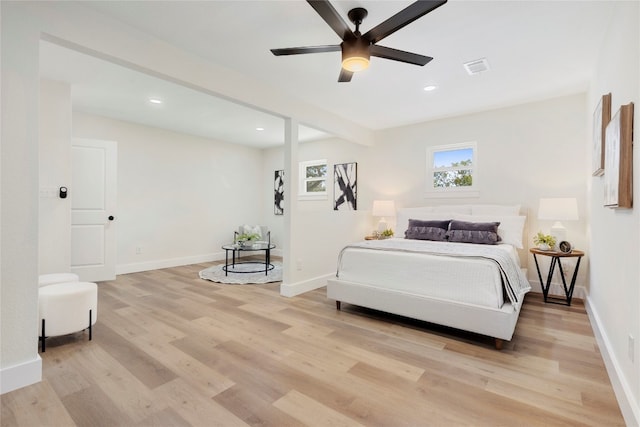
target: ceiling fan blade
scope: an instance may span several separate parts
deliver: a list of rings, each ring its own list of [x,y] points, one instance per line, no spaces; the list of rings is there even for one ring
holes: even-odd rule
[[[342,67],[340,73],[339,77],[338,82],[350,82],[352,77],[354,73],[343,68]]]
[[[271,52],[276,56],[289,55],[304,54],[317,53],[328,52],[341,51],[341,45],[323,45],[321,46],[297,47],[287,48],[271,49]]]
[[[370,45],[370,54],[377,57],[408,63],[423,66],[432,60],[432,57],[417,54],[399,50],[377,45]]]
[[[386,37],[428,13],[447,2],[447,0],[440,0],[436,1],[426,0],[419,0],[409,6],[373,28],[363,35],[364,38],[369,40],[373,43],[376,43]]]
[[[348,38],[354,38],[355,36],[353,32],[331,4],[330,4],[328,0],[306,0],[343,41]]]

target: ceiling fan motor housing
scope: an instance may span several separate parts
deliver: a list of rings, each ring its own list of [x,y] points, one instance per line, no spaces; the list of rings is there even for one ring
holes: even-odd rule
[[[343,63],[350,59],[357,58],[361,58],[368,63],[370,59],[370,42],[362,37],[356,37],[358,38],[346,40],[341,43],[342,55],[342,59]],[[349,71],[355,71],[354,69]]]

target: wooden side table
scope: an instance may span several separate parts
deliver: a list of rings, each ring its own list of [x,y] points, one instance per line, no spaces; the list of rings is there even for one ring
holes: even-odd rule
[[[545,303],[552,303],[570,306],[577,276],[581,260],[585,252],[578,250],[574,250],[568,253],[556,251],[546,251],[531,247],[530,251],[534,257],[538,276],[542,289]],[[557,265],[558,266],[563,285],[566,298],[550,296],[548,294],[554,271]],[[576,264],[571,280],[569,287],[565,278],[564,270],[561,263],[561,258],[578,258]],[[536,255],[547,256],[552,258],[547,277],[546,284],[543,281],[537,257]]]

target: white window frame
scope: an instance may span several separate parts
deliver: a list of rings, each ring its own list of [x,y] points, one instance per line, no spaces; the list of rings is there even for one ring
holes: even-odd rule
[[[329,197],[327,191],[328,185],[328,175],[329,167],[326,159],[303,161],[299,162],[299,167],[298,200],[325,200]],[[322,166],[322,165],[326,166],[326,173],[324,177],[312,178],[306,178],[306,169],[310,166]],[[307,181],[325,181],[325,192],[307,192]]]
[[[426,188],[425,197],[434,198],[479,197],[478,174],[478,156],[477,143],[474,141],[427,147],[426,154]],[[470,169],[472,177],[472,185],[463,187],[434,187],[433,182],[433,178],[434,172],[448,170],[454,170],[457,168],[434,168],[434,157],[437,152],[460,150],[462,149],[471,149],[473,154],[471,167],[465,167],[459,169]]]

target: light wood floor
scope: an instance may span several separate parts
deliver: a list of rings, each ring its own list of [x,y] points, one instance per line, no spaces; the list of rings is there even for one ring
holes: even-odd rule
[[[257,425],[261,426],[332,425],[399,426],[576,426],[620,426],[624,423],[582,303],[577,300],[571,308],[540,303],[541,294],[528,294],[513,340],[497,352],[491,339],[392,316],[344,304],[340,313],[321,289],[291,299],[279,296],[278,285],[220,285],[199,279],[197,273],[208,265],[202,264],[119,276],[116,281],[99,283],[99,317],[90,342],[87,333],[49,339],[43,358],[43,382],[1,396],[1,426],[216,426]]]

